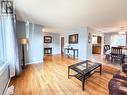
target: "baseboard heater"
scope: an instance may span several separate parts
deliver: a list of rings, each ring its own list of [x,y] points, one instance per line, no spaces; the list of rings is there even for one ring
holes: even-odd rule
[[[3,64],[0,68],[0,95],[5,95],[6,91],[10,81],[9,68],[8,64]]]

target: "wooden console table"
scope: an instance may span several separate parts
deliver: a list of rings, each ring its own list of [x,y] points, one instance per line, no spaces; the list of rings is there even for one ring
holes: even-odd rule
[[[68,55],[70,52],[71,51],[73,51],[73,55],[74,59],[76,57],[78,57],[78,49],[69,48],[65,48],[64,51],[65,55],[67,51]]]
[[[51,55],[52,55],[52,48],[44,48],[44,54]]]

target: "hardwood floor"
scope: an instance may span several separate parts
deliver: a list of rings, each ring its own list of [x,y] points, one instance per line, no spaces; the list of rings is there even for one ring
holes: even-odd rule
[[[105,59],[105,56],[103,56],[99,54],[93,54],[91,58],[89,59],[91,60],[99,62],[103,64],[105,64],[109,66],[114,67],[120,69],[121,69],[120,61],[117,61],[111,62],[111,58],[110,60]]]
[[[64,57],[60,55],[54,55],[56,56],[51,56],[45,57],[45,61],[42,63],[38,64],[30,65],[26,68],[25,68],[20,76],[12,79],[10,85],[14,85],[15,86],[15,90],[13,95],[108,95],[108,82],[111,78],[113,73],[117,71],[117,69],[110,66],[108,66],[105,64],[103,64],[103,71],[107,71],[108,72],[103,72],[101,76],[100,75],[99,73],[96,73],[89,78],[87,80],[85,86],[85,91],[82,91],[82,86],[80,81],[74,78],[72,78],[68,79],[67,74],[67,69],[68,65],[73,64],[80,61]]]

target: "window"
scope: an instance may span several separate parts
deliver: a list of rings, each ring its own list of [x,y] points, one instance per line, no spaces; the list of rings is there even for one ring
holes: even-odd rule
[[[126,35],[120,35],[116,34],[118,35],[112,35],[111,38],[111,46],[125,46],[126,42]]]

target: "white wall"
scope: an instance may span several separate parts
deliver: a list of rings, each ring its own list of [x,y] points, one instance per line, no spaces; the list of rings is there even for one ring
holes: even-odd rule
[[[78,34],[79,38],[78,36],[78,43],[76,44],[70,44],[71,46],[72,47],[79,50],[79,59],[84,60],[86,60],[88,58],[87,55],[87,50],[88,36],[87,29],[85,28],[75,28],[77,29],[73,29],[69,31],[67,31],[63,33],[61,33],[61,37],[64,37],[65,42],[64,40],[65,43],[70,43],[68,42],[69,38],[68,40],[69,36],[69,35],[76,34]]]
[[[103,40],[104,40],[103,33],[96,30],[90,27],[85,27],[83,28],[79,28],[68,31],[66,31],[66,32],[61,34],[61,36],[65,38],[65,43],[68,43],[68,36],[72,34],[79,34],[78,44],[71,44],[72,47],[75,48],[79,49],[79,59],[84,60],[91,58],[92,54],[92,35],[97,35],[102,37],[102,42],[101,47],[102,47],[101,50],[102,48],[101,52],[102,50],[101,54],[103,54],[103,45],[104,41]],[[90,32],[91,36],[90,34],[91,38],[90,36],[91,39],[91,43],[88,43],[88,36]]]
[[[87,49],[86,47],[87,51],[86,49],[88,58],[90,58],[92,56],[92,34],[93,30],[91,28],[87,27],[87,34],[89,35],[90,32],[91,36],[90,34],[91,42],[91,43],[88,43],[87,45]]]
[[[42,62],[43,60],[43,34],[42,30],[43,26],[35,24],[29,23],[27,26],[26,22],[17,21],[17,27],[16,29],[17,39],[22,38],[27,38],[28,40],[28,44],[25,48],[25,62],[28,63],[33,63]],[[22,57],[21,46],[19,43],[18,47],[19,45],[19,49],[20,61],[21,62]]]
[[[31,63],[35,62],[33,63],[39,62],[43,62],[43,37],[42,26],[40,25],[33,24],[35,25],[31,24],[30,23],[29,30],[29,37],[28,41],[29,39],[28,50],[28,55],[29,63],[33,62]]]
[[[51,36],[52,38],[52,43],[44,43],[44,48],[51,47],[52,47],[52,54],[60,54],[61,52],[60,39],[60,34],[56,33],[52,33],[44,32],[44,36]],[[44,37],[43,36],[43,38],[44,38]]]

